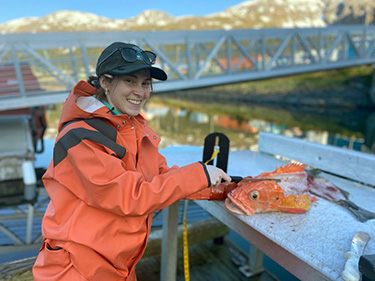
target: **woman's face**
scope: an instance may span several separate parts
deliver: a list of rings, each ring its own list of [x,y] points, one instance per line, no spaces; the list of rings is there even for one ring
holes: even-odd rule
[[[152,83],[151,78],[150,71],[146,69],[128,75],[120,76],[116,78],[119,81],[114,81],[111,86],[105,83],[101,85],[108,90],[107,99],[108,103],[115,108],[118,112],[122,114],[126,114],[130,116],[134,116],[138,115],[143,106],[150,97]]]

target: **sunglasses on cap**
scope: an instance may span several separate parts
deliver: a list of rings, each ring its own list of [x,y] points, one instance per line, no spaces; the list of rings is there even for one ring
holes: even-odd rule
[[[107,60],[111,57],[117,52],[119,51],[120,52],[123,59],[128,62],[132,63],[138,61],[136,60],[140,60],[149,65],[151,65],[155,64],[156,58],[156,54],[150,51],[144,51],[139,48],[130,48],[127,47],[123,48],[117,48],[114,50],[99,62],[97,66],[98,68]]]

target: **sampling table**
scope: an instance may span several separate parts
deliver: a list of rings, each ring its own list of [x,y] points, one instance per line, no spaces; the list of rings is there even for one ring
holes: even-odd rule
[[[345,252],[350,250],[352,238],[356,232],[361,231],[369,233],[371,237],[364,254],[375,254],[375,219],[363,223],[358,221],[353,214],[343,207],[323,199],[319,199],[319,201],[312,204],[311,209],[305,214],[292,214],[276,212],[257,214],[250,216],[233,214],[225,208],[223,201],[195,201],[200,206],[240,235],[261,251],[301,280],[342,280],[341,274],[345,264]],[[260,152],[248,151],[230,151],[228,165],[228,174],[232,176],[255,176],[265,171],[272,171],[283,162],[275,157]],[[164,218],[164,234],[165,239],[163,243],[162,280],[174,280],[175,271],[176,247],[173,240],[176,225],[176,207],[172,205],[166,212]],[[332,175],[324,174],[337,186],[349,192],[349,199],[359,206],[375,213],[375,189],[357,182]],[[161,151],[170,166],[175,164],[182,166],[202,159],[202,148],[196,147],[171,147]]]

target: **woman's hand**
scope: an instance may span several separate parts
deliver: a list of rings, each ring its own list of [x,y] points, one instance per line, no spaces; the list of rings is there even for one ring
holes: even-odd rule
[[[211,183],[211,187],[214,187],[219,185],[222,181],[223,180],[229,183],[230,181],[231,183],[231,178],[221,169],[211,165],[206,165],[206,168],[210,177]]]
[[[220,183],[217,187],[211,187],[211,192],[209,200],[223,200],[227,198],[229,192],[230,193],[233,189],[237,188],[237,183],[235,182],[227,183],[229,182],[222,182],[224,183]]]

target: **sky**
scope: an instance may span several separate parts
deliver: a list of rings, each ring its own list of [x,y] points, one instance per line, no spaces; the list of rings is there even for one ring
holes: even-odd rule
[[[93,13],[97,15],[107,17],[113,19],[127,19],[135,16],[145,10],[160,10],[168,13],[175,17],[185,15],[192,15],[201,16],[223,11],[227,8],[246,1],[247,0],[142,0],[144,1],[136,0],[0,0],[1,9],[0,16],[0,23],[19,18],[28,17],[41,17],[59,10],[69,10]]]

